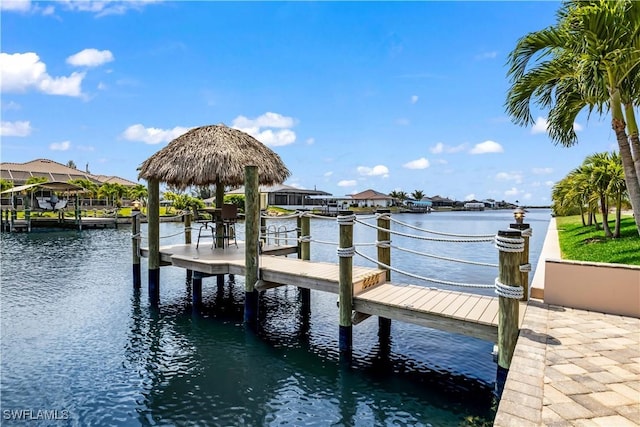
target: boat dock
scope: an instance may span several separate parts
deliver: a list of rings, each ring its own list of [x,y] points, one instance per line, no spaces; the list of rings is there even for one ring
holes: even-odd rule
[[[354,266],[352,274],[353,292],[353,323],[357,324],[369,316],[376,316],[420,325],[496,342],[498,323],[498,298],[402,283],[391,283],[386,280],[387,270]],[[281,286],[292,285],[302,288],[338,294],[340,269],[338,264],[309,261],[277,255],[297,254],[298,246],[264,246],[260,258],[260,275],[265,285],[260,290]],[[224,249],[203,247],[196,249],[196,244],[181,244],[160,247],[160,259],[163,266],[171,265],[207,275],[229,274],[246,275],[244,242],[239,242],[238,247],[232,246]],[[523,303],[519,312],[519,322],[521,322],[527,305]],[[141,248],[141,257],[148,257],[149,248]]]

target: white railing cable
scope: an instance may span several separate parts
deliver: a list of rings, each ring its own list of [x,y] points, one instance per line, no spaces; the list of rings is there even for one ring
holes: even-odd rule
[[[495,287],[493,285],[481,284],[463,283],[431,278],[426,277],[422,276],[412,273],[401,270],[390,266],[365,255],[357,251],[355,253],[364,258],[380,266],[390,270],[394,272],[425,281],[451,286],[473,288],[484,288],[486,289]]]
[[[399,224],[405,227],[420,231],[427,233],[446,236],[454,237],[477,238],[482,238],[484,239],[489,238],[493,238],[493,234],[482,235],[462,234],[449,233],[432,230],[422,228],[406,223],[400,221],[390,217],[388,218],[393,222]]]
[[[494,236],[484,238],[464,239],[458,239],[436,238],[424,236],[415,235],[404,233],[370,224],[356,219],[355,222],[377,230],[388,232],[388,233],[405,237],[421,240],[441,242],[458,243],[471,243],[494,242]]]
[[[454,258],[440,256],[423,252],[413,250],[406,248],[399,247],[394,245],[390,245],[391,248],[401,251],[423,256],[442,260],[467,264],[487,267],[498,268],[499,266],[498,264],[473,261],[466,260]]]

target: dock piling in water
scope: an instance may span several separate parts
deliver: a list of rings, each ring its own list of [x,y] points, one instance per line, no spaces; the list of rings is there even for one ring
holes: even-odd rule
[[[148,220],[148,239],[149,249],[148,272],[148,282],[149,298],[152,306],[157,306],[159,302],[160,272],[160,255],[159,232],[159,181],[156,179],[148,179],[148,210],[147,214]]]
[[[299,237],[305,236],[306,237],[310,236],[310,217],[303,215],[298,217],[299,228],[298,233]],[[307,315],[310,311],[310,289],[299,287],[302,303],[302,312]],[[300,255],[300,259],[310,261],[310,241],[306,238],[303,240],[298,242]]]
[[[519,230],[509,229],[511,230],[500,230],[496,238],[496,244],[499,250],[499,276],[496,282],[496,292],[498,296],[499,309],[498,314],[498,365],[505,369],[509,369],[519,332],[519,300],[522,296],[520,282],[521,278],[519,269],[521,253],[524,246],[524,241]]]
[[[245,252],[245,268],[246,266],[245,282],[244,322],[251,327],[256,327],[258,319],[258,293],[255,288],[255,284],[258,279],[258,252],[260,224],[260,215],[258,170],[257,166],[245,166],[245,237],[246,241]]]
[[[140,252],[140,219],[139,212],[134,211],[132,214],[132,259],[133,281],[133,285],[135,289],[139,289],[141,286],[141,275]]]
[[[391,266],[391,250],[390,243],[391,239],[390,228],[390,209],[378,209],[376,213],[380,214],[377,220],[377,226],[379,227],[377,231],[377,257],[379,262]],[[391,324],[391,320],[383,317],[378,317],[378,323],[379,327],[378,331],[378,335],[381,340],[388,340],[390,336]],[[386,270],[386,279],[389,283],[391,280],[391,272],[389,268],[378,266],[381,268]]]
[[[340,211],[337,218],[339,226],[339,246],[338,250],[339,262],[339,350],[341,360],[350,361],[352,353],[352,318],[353,296],[353,222],[355,215],[350,211]]]

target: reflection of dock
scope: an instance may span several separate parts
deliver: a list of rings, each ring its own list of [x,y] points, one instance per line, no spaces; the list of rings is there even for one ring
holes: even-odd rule
[[[353,266],[352,276],[354,320],[355,325],[370,316],[378,316],[492,341],[497,340],[498,316],[498,298],[463,292],[449,291],[421,286],[386,282],[386,270],[374,268]],[[296,254],[297,246],[265,246],[260,257],[260,276],[264,284],[260,290],[286,285],[339,294],[339,264],[307,261],[295,258],[288,258],[276,255]],[[160,247],[160,259],[162,264],[183,268],[207,275],[230,274],[246,276],[244,243],[239,241],[239,247],[196,249],[195,244],[182,244]],[[149,248],[140,248],[142,257],[148,257]],[[524,315],[526,304],[522,302],[520,312],[520,322]]]
[[[3,218],[1,227],[2,231],[25,232],[36,229],[49,229],[53,228],[58,229],[93,229],[116,228],[118,223],[115,217],[106,218],[96,217],[84,217],[79,220],[74,218],[31,217],[29,221],[22,219],[10,219]]]

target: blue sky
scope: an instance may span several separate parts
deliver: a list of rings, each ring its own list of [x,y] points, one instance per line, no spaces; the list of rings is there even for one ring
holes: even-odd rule
[[[326,191],[338,196],[371,188],[381,192],[421,190],[430,196],[438,194],[461,200],[490,198],[531,204],[549,204],[551,186],[591,153],[615,149],[616,142],[607,117],[580,117],[576,124],[580,144],[569,149],[553,145],[545,132],[545,112],[535,111],[536,126],[527,128],[514,125],[505,114],[507,56],[522,35],[554,24],[558,2],[269,2],[55,1],[1,1],[1,161],[22,162],[44,157],[63,163],[72,159],[81,170],[88,164],[91,172],[137,180],[136,169],[144,160],[190,128],[223,122],[252,134],[279,154],[292,173],[286,184]]]

